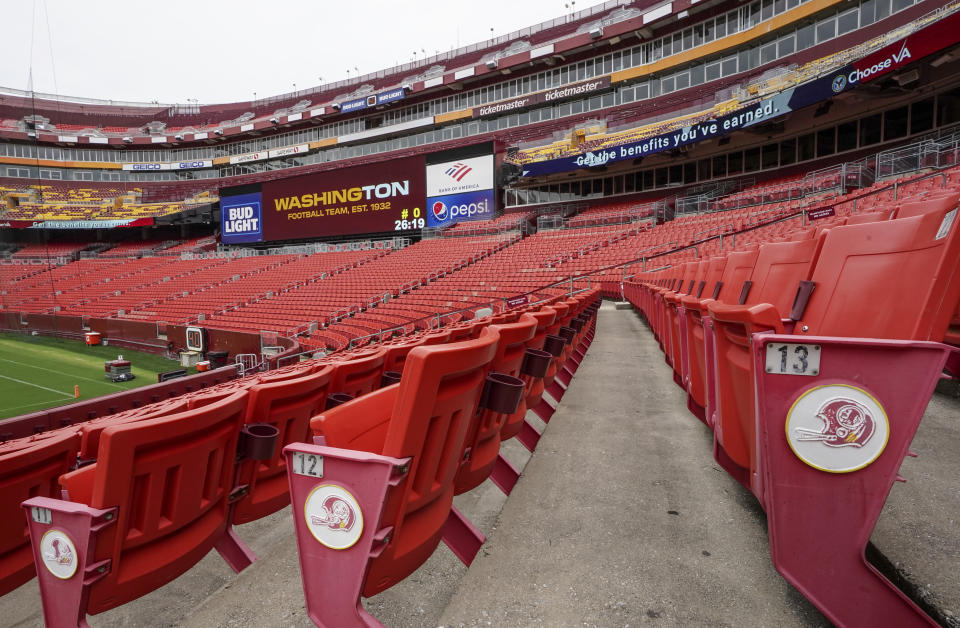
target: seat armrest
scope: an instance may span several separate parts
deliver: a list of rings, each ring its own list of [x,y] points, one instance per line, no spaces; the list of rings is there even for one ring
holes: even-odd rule
[[[707,309],[711,318],[715,321],[723,323],[732,323],[744,325],[749,333],[772,330],[776,333],[784,333],[781,315],[773,305],[765,303],[750,305],[743,305],[725,304],[714,301],[708,304]]]
[[[699,312],[701,316],[706,316],[708,311],[707,306],[711,303],[715,302],[715,300],[710,298],[699,298],[692,295],[685,295],[680,300],[681,305],[688,310],[693,310]]]

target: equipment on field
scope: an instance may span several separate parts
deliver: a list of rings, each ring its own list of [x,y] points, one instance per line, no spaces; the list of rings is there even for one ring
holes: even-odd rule
[[[118,355],[117,359],[105,362],[105,377],[113,382],[132,381],[136,376],[131,372],[131,362],[124,359],[122,355]]]

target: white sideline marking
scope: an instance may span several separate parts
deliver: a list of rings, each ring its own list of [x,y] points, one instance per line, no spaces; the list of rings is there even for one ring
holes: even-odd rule
[[[9,411],[27,408],[33,407],[55,403],[60,403],[54,400],[50,400],[52,401],[47,401],[24,405],[4,408],[5,411]]]
[[[41,370],[53,373],[64,374],[60,371],[59,371],[27,363],[24,363],[4,358],[0,358],[0,361],[7,362],[34,369]],[[85,377],[76,375],[72,375],[73,378],[91,382],[99,384],[103,384],[115,387],[120,389],[124,389],[124,387],[112,382]]]
[[[71,398],[74,395],[65,393],[61,391],[57,390],[33,383],[21,380],[15,378],[0,374],[0,378],[6,379],[18,383],[39,388]]]

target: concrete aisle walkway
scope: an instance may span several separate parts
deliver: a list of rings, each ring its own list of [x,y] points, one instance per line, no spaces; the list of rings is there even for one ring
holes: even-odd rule
[[[496,529],[469,570],[441,619],[444,625],[545,626],[635,626],[647,623],[662,625],[797,626],[829,625],[827,621],[776,573],[770,562],[764,517],[754,499],[713,463],[710,431],[685,410],[685,397],[675,384],[650,331],[636,314],[603,304],[595,340],[501,515]]]

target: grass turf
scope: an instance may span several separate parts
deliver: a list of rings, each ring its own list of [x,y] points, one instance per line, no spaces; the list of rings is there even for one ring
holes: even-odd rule
[[[8,418],[142,386],[157,382],[157,373],[179,368],[178,363],[160,356],[109,346],[87,346],[82,342],[48,337],[1,333],[0,338],[0,419]],[[114,383],[105,378],[104,361],[116,359],[119,353],[132,362],[133,381]],[[74,385],[79,386],[80,398],[74,398]]]

